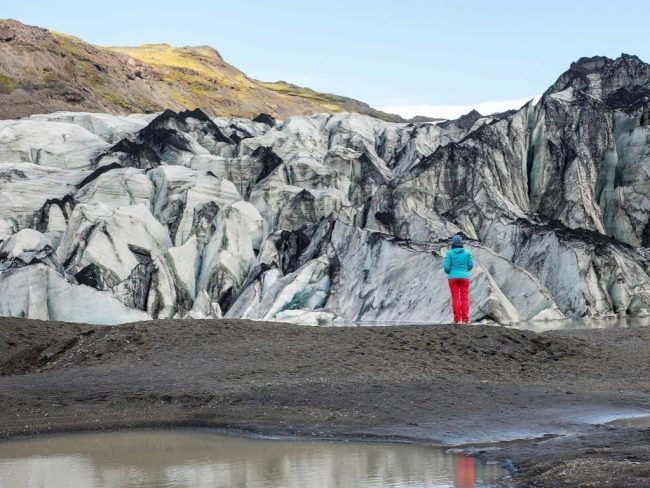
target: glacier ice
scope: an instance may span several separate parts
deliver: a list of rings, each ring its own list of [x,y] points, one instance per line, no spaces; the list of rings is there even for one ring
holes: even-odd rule
[[[440,264],[449,235],[462,232],[477,261],[471,290],[472,320],[489,319],[501,322],[650,313],[650,66],[630,55],[616,59],[582,58],[557,79],[536,104],[528,103],[518,110],[485,116],[476,112],[445,122],[390,123],[359,114],[341,113],[291,117],[285,120],[208,117],[199,110],[128,116],[64,112],[0,122],[0,314],[105,323],[152,318],[199,318],[240,317],[325,325],[337,320],[405,320],[447,322],[450,318],[447,282]]]
[[[32,163],[42,166],[66,169],[88,169],[94,167],[94,157],[108,147],[108,143],[98,136],[77,125],[71,124],[33,119],[0,121],[0,160],[4,163]]]
[[[70,283],[50,268],[42,264],[9,270],[3,273],[0,283],[0,316],[24,317],[42,320],[50,320],[109,325],[150,319],[151,317],[145,312],[128,307],[106,292],[102,292],[87,286]]]

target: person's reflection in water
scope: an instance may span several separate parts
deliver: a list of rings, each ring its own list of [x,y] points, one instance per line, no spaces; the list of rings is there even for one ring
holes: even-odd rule
[[[455,488],[476,488],[474,473],[474,460],[472,457],[465,454],[459,454],[456,458],[456,463]]]

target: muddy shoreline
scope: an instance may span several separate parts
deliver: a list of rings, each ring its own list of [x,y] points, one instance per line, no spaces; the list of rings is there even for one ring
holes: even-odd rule
[[[4,318],[0,322],[0,438],[60,432],[151,427],[210,427],[264,435],[291,435],[332,439],[375,440],[470,446],[477,456],[504,462],[514,470],[514,486],[650,486],[650,437],[649,428],[605,425],[608,419],[650,413],[650,351],[645,346],[650,338],[650,328],[533,332],[494,327],[424,326],[337,328],[316,328],[241,320],[213,321],[150,321],[109,328]],[[557,438],[493,445],[499,441],[535,437],[553,433]]]

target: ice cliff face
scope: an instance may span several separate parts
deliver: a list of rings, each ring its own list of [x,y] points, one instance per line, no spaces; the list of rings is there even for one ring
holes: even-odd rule
[[[529,103],[517,111],[485,117],[473,112],[457,120],[441,123],[397,124],[355,114],[301,116],[279,121],[265,115],[253,119],[210,118],[200,111],[123,117],[82,113],[58,113],[0,122],[0,315],[109,324],[149,318],[201,318],[242,317],[316,324],[339,318],[353,320],[449,321],[450,310],[447,286],[441,263],[448,236],[462,231],[476,259],[471,295],[473,320],[488,318],[503,322],[615,314],[646,314],[650,309],[649,253],[650,239],[650,66],[631,55],[616,59],[592,58],[576,61],[534,106]]]

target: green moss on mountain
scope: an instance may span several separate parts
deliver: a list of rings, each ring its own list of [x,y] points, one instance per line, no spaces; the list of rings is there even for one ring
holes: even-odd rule
[[[11,93],[15,87],[15,83],[13,79],[0,73],[0,92],[7,93]]]
[[[11,118],[59,110],[79,110],[115,113],[150,112],[167,109],[178,110],[200,108],[210,115],[253,117],[263,112],[279,118],[300,114],[324,112],[355,111],[394,121],[401,119],[397,116],[373,110],[366,104],[352,99],[317,92],[283,82],[265,83],[252,79],[225,61],[215,49],[206,46],[190,47],[173,47],[167,44],[148,44],[136,47],[102,47],[89,44],[73,36],[23,24],[13,20],[0,21],[0,55],[7,69],[0,79],[0,118]]]

